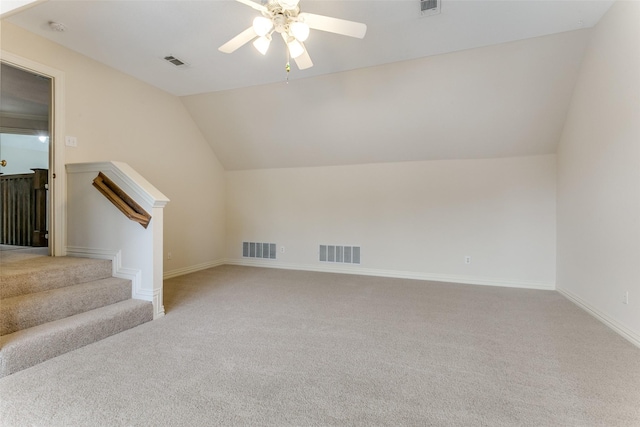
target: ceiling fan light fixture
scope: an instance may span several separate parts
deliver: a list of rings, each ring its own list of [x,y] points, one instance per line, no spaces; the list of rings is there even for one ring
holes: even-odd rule
[[[293,40],[287,42],[287,44],[291,58],[295,59],[304,53],[304,48],[301,43],[297,40],[295,39],[291,39]]]
[[[263,55],[267,55],[266,54],[270,45],[271,39],[268,35],[266,36],[262,36],[258,38],[253,42],[253,46]]]
[[[283,9],[288,10],[293,10],[297,8],[299,1],[300,0],[278,0],[278,2]]]
[[[306,23],[302,22],[293,22],[290,26],[291,31],[293,35],[298,41],[303,42],[307,40],[309,35],[310,29]]]
[[[231,53],[252,41],[254,46],[261,54],[266,55],[273,33],[279,33],[287,47],[288,59],[293,59],[300,70],[305,70],[314,66],[304,42],[309,38],[310,29],[318,30],[358,38],[364,38],[367,28],[366,24],[348,20],[310,13],[304,13],[300,11],[299,0],[235,0],[258,11],[263,15],[254,19],[252,25],[219,47],[218,50],[224,53]],[[287,61],[287,73],[289,70],[289,61]],[[439,0],[423,0],[427,1],[441,1]]]
[[[260,16],[255,18],[253,22],[253,28],[255,32],[258,36],[262,37],[266,35],[270,32],[273,27],[273,24],[271,20],[265,17]]]

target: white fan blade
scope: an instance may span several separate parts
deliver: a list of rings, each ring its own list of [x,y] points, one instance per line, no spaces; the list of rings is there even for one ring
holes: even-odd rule
[[[300,55],[294,59],[298,68],[302,70],[309,68],[313,66],[313,63],[310,57],[306,48],[303,43],[301,43],[304,49],[304,52]]]
[[[246,5],[253,8],[254,9],[263,12],[267,12],[268,10],[266,7],[261,4],[257,3],[256,3],[250,0],[236,0],[236,1]]]
[[[366,24],[320,15],[308,13],[300,13],[299,15],[310,28],[344,35],[363,39],[362,38],[365,36],[367,28]]]
[[[223,45],[219,47],[219,51],[226,53],[231,53],[258,36],[252,26],[242,32],[233,38]]]

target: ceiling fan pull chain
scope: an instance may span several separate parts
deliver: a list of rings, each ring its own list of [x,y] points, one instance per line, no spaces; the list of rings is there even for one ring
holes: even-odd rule
[[[287,61],[285,66],[286,74],[286,84],[290,83],[289,82],[289,75],[291,67],[290,66],[290,55],[288,49],[285,49],[287,58]]]

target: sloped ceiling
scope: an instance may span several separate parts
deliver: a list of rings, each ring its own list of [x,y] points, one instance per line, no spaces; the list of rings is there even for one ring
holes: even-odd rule
[[[550,154],[555,152],[571,97],[572,91],[589,35],[587,29],[549,36],[295,81],[184,97],[184,103],[225,167],[231,170],[445,159],[465,159]]]
[[[420,17],[418,0],[342,0],[330,1],[302,0],[300,6],[304,11],[364,22],[369,26],[367,36],[362,40],[316,31],[306,44],[316,65],[302,72],[293,66],[287,82],[284,47],[275,44],[264,58],[248,44],[232,54],[222,54],[216,48],[250,25],[257,12],[233,0],[187,1],[76,1],[50,0],[6,18],[13,23],[180,97],[225,168],[231,170],[457,158],[480,158],[554,153],[589,32],[613,3],[608,0],[537,1],[443,0],[440,15]],[[180,70],[161,59],[169,53],[189,63]],[[63,23],[68,30],[62,33],[51,31],[49,20]]]

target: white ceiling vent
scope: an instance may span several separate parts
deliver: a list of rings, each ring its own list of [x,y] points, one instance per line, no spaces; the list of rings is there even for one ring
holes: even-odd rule
[[[420,8],[422,16],[429,16],[439,14],[440,10],[441,0],[420,0]]]
[[[187,63],[171,55],[167,56],[165,56],[164,59],[165,60],[170,63],[177,67],[186,67],[187,65]]]

